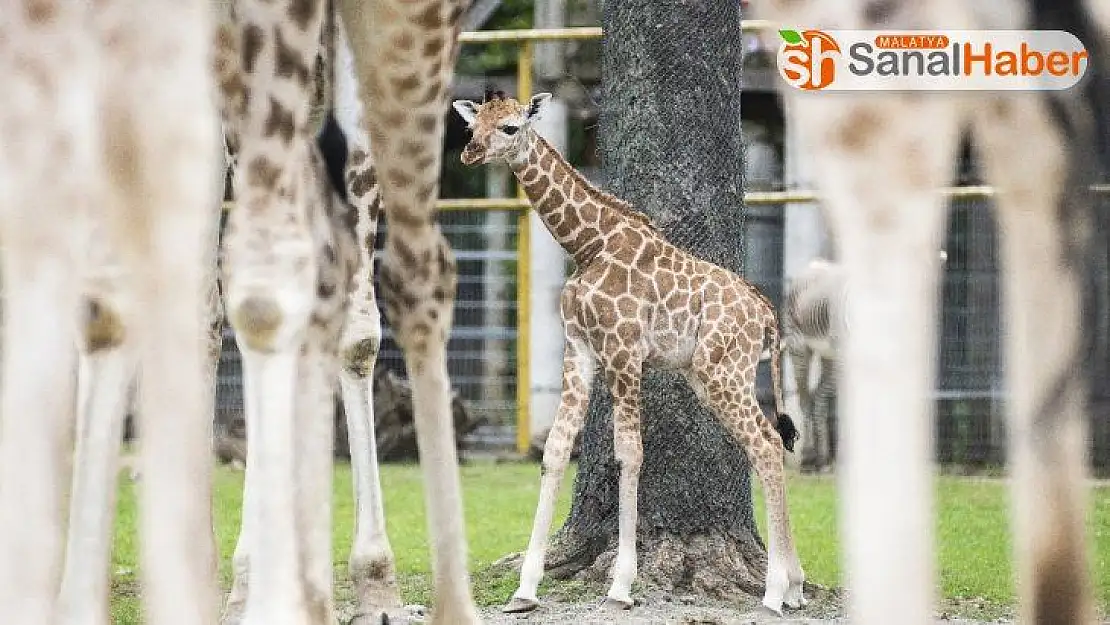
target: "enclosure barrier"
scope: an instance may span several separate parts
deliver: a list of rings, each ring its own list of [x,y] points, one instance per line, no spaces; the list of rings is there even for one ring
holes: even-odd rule
[[[530,263],[531,247],[528,209],[530,205],[518,183],[516,198],[440,199],[435,203],[438,211],[515,211],[517,215],[516,312],[516,404],[515,445],[517,453],[526,454],[530,445],[531,416],[530,411],[530,289]],[[516,43],[520,46],[517,67],[517,100],[523,102],[532,96],[534,46],[536,42],[598,39],[604,36],[601,27],[571,27],[543,29],[515,29],[491,31],[468,31],[460,34],[460,44]],[[814,190],[788,190],[784,191],[756,191],[743,193],[744,204],[750,206],[783,206],[793,203],[820,203],[820,196]],[[993,187],[986,185],[945,187],[939,190],[945,197],[955,199],[983,199],[992,197],[997,193]],[[742,20],[741,30],[747,32],[774,29],[775,23],[765,20]],[[1098,184],[1090,188],[1093,193],[1110,196],[1110,184]],[[224,210],[230,209],[234,202],[224,202]]]

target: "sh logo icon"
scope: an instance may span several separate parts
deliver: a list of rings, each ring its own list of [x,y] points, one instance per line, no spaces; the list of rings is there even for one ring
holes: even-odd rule
[[[819,30],[806,30],[799,32],[795,30],[780,30],[779,34],[783,41],[777,56],[779,73],[787,83],[796,88],[813,91],[825,88],[836,79],[836,58],[842,53],[838,43],[829,35]]]

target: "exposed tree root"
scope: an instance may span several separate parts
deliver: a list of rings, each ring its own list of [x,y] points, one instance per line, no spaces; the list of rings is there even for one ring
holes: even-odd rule
[[[681,537],[669,533],[640,539],[637,582],[643,586],[675,593],[690,593],[722,600],[735,599],[739,593],[757,597],[762,596],[767,562],[765,550],[755,539],[727,535],[722,532]],[[580,541],[561,537],[552,546],[547,559],[547,575],[557,579],[575,579],[591,583],[606,584],[610,581],[610,570],[616,554],[615,544],[607,544],[598,548],[596,542]]]

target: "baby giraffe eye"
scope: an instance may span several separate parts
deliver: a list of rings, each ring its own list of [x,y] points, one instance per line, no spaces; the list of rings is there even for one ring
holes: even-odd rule
[[[507,125],[500,128],[501,131],[506,135],[511,136],[515,134],[519,130],[518,126]]]

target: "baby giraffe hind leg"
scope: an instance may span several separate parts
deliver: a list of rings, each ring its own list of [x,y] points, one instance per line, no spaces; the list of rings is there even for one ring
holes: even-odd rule
[[[784,455],[785,451],[780,437],[757,403],[755,393],[755,379],[759,342],[750,342],[751,349],[745,350],[736,346],[736,340],[710,340],[694,357],[693,374],[689,376],[698,396],[702,397],[741,446],[760,479],[763,487],[768,519],[768,562],[763,605],[780,616],[783,603],[792,608],[802,607],[806,602],[802,594],[804,576],[793,544],[785,496]]]

